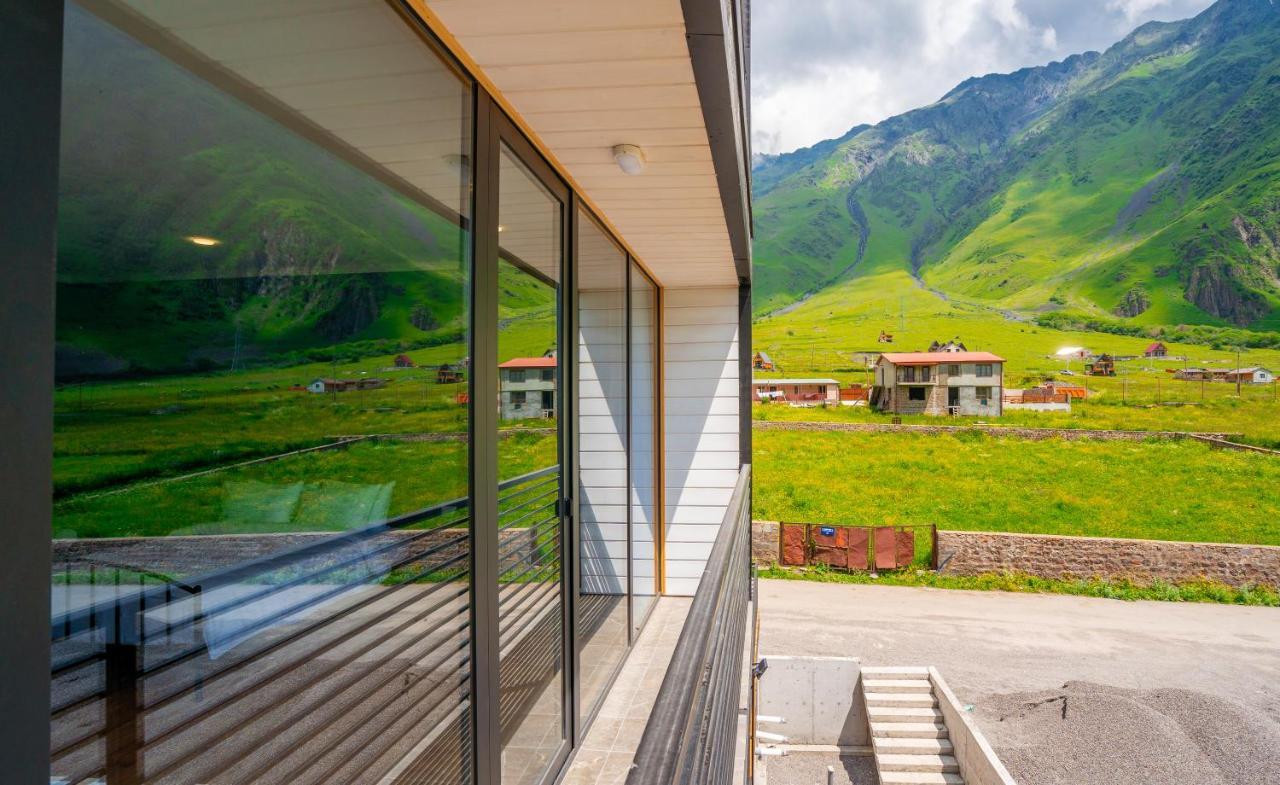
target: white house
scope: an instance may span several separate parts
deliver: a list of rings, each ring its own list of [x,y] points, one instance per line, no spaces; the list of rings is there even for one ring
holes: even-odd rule
[[[1275,381],[1275,374],[1266,368],[1258,367],[1247,367],[1224,372],[1223,377],[1226,381],[1233,382],[1239,381],[1245,384],[1268,384]]]
[[[988,352],[910,352],[881,354],[875,368],[875,384],[870,402],[881,410],[901,414],[946,414],[988,416],[999,416],[1002,412],[1003,376],[1003,358]]]
[[[542,418],[554,416],[555,404],[557,359],[553,356],[515,358],[499,364],[500,417],[505,420]]]

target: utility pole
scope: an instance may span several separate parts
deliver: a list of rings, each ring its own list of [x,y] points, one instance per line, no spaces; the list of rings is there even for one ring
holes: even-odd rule
[[[1237,345],[1236,352],[1236,366],[1235,370],[1236,382],[1236,391],[1237,397],[1240,397],[1242,393],[1241,386],[1241,349],[1239,345]]]

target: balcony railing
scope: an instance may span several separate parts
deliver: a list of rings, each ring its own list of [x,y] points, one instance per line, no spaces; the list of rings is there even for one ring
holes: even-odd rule
[[[740,692],[743,678],[743,657],[750,596],[750,464],[742,469],[637,752],[627,785],[728,785],[733,779],[738,733]]]
[[[177,580],[120,565],[67,566],[54,574],[63,607],[52,619],[52,772],[56,781],[79,783],[101,778],[112,785],[159,781],[311,782],[321,770],[325,782],[352,782],[391,758],[433,770],[432,761],[463,770],[470,755],[470,564],[469,499],[459,498],[339,535],[310,535],[310,542],[197,577]],[[508,629],[536,628],[549,616],[542,583],[559,583],[559,564],[547,558],[559,549],[559,470],[555,465],[499,483],[499,570],[504,588],[502,611]],[[512,651],[503,653],[518,665],[534,658]]]

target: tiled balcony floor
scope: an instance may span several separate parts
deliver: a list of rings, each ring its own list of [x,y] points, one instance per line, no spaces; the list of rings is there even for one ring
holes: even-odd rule
[[[691,597],[664,597],[659,599],[647,624],[616,679],[563,780],[563,785],[622,785],[625,781],[691,603]]]

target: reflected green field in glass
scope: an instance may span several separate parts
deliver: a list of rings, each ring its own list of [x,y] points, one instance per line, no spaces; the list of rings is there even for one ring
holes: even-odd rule
[[[347,530],[467,495],[466,442],[425,442],[388,439],[360,441],[338,448],[208,473],[196,477],[144,483],[108,492],[79,494],[54,504],[54,537],[65,538],[264,533]],[[522,433],[500,440],[505,476],[514,476],[556,463],[554,437],[536,433]]]

